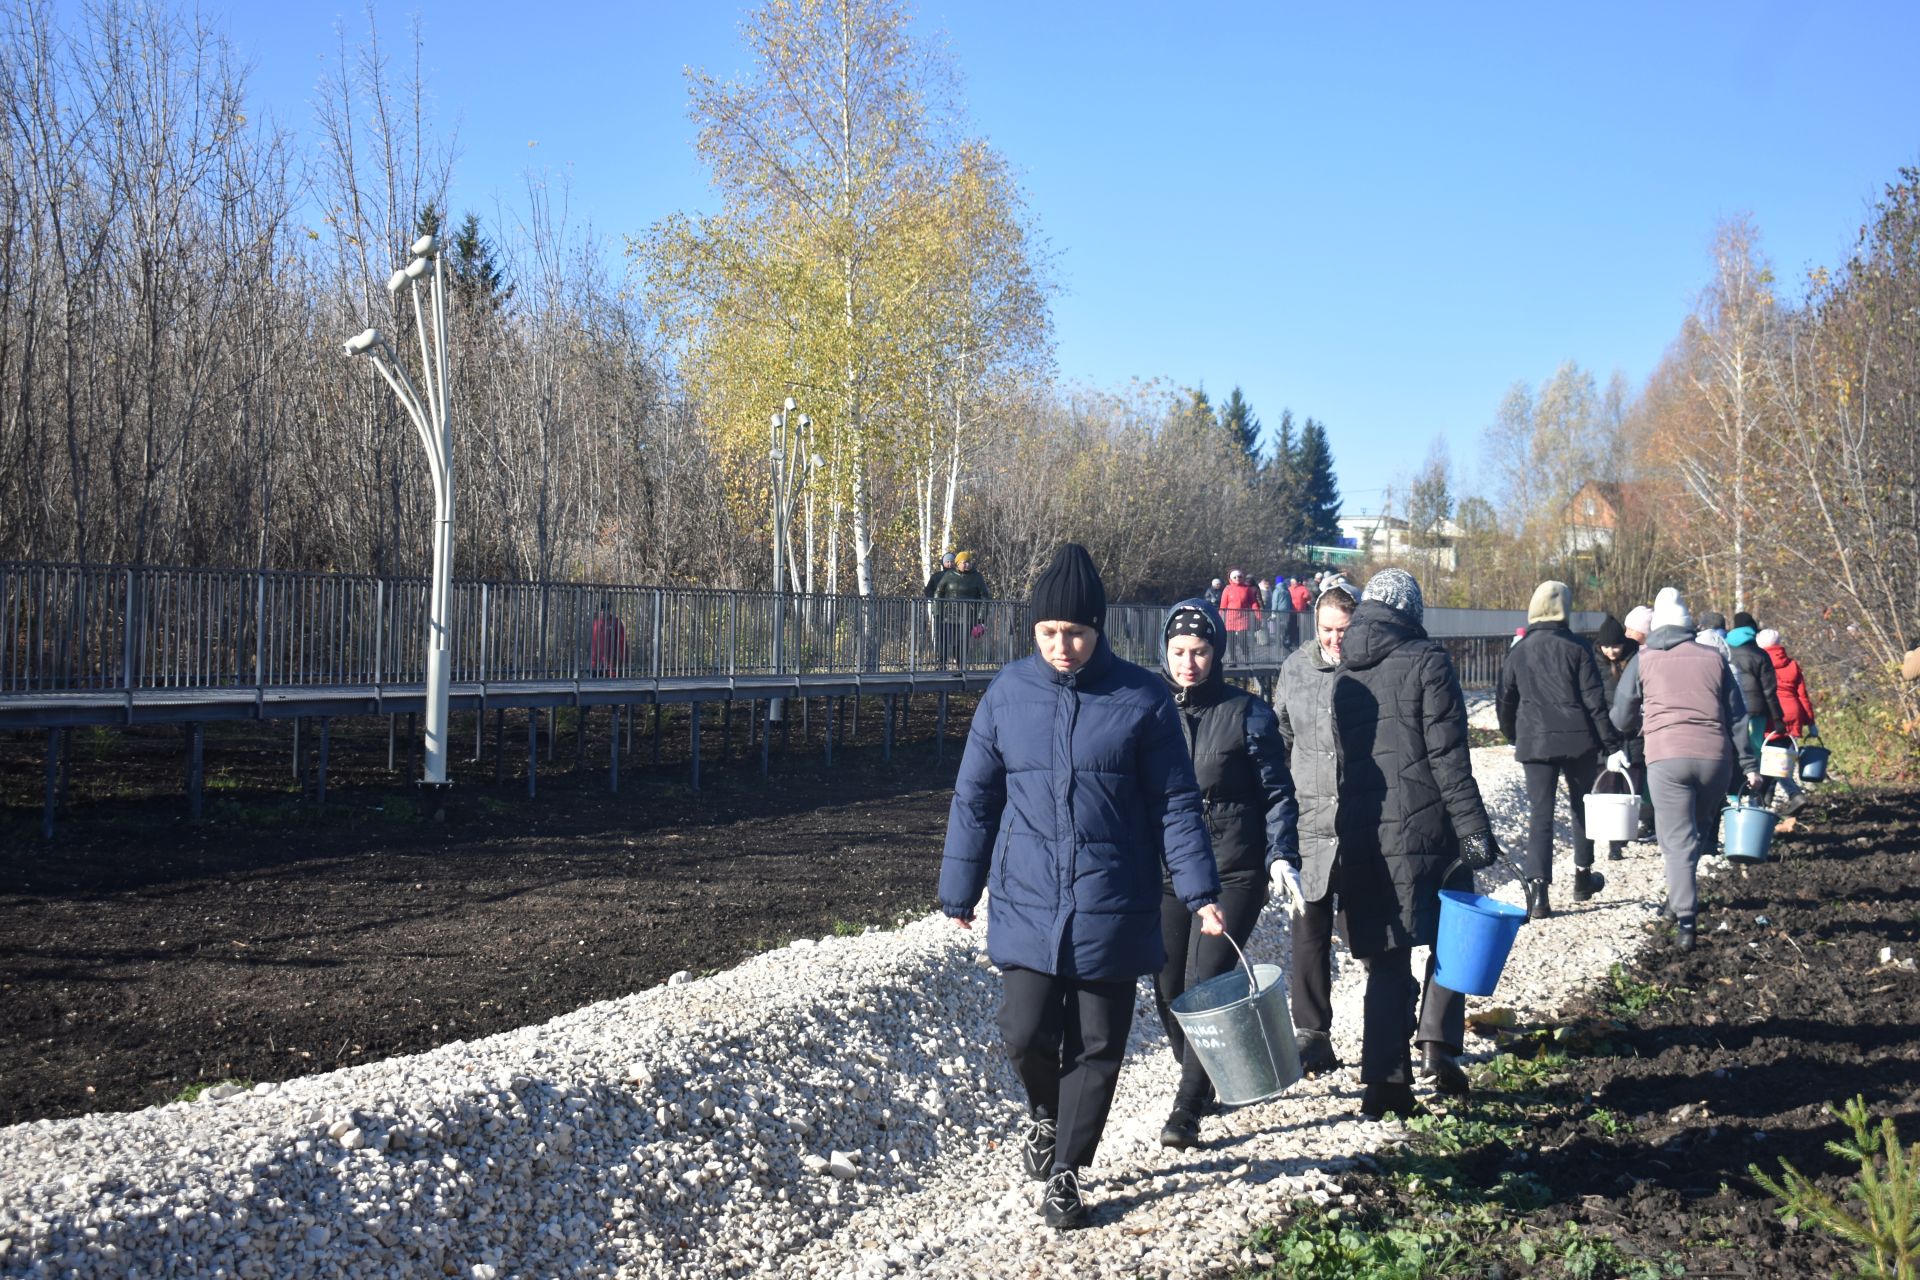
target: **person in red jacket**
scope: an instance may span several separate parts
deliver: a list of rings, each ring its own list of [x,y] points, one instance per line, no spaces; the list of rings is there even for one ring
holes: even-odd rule
[[[615,612],[611,598],[605,598],[591,626],[589,649],[589,675],[604,678],[623,674],[626,661],[626,639],[624,626]]]
[[[1785,651],[1779,631],[1771,628],[1758,632],[1756,644],[1770,660],[1776,677],[1777,693],[1785,732],[1797,739],[1817,735],[1814,713],[1801,666]],[[1787,796],[1781,812],[1788,815],[1796,813],[1807,803],[1807,795],[1791,772],[1780,780]]]
[[[1305,613],[1312,598],[1312,593],[1304,581],[1297,579],[1292,579],[1289,589],[1295,612],[1300,613]]]
[[[1237,649],[1243,659],[1251,658],[1250,637],[1262,623],[1262,611],[1257,588],[1247,581],[1242,571],[1238,568],[1230,570],[1228,583],[1222,591],[1219,608],[1227,633],[1227,658],[1230,662]]]

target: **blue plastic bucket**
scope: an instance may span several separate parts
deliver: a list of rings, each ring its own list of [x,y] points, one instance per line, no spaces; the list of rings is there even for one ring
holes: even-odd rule
[[[1464,994],[1485,996],[1493,993],[1519,928],[1528,919],[1523,909],[1479,894],[1453,890],[1440,890],[1441,908],[1435,945],[1437,965],[1433,980],[1440,985]]]
[[[1799,776],[1804,781],[1816,782],[1824,780],[1830,755],[1829,749],[1818,745],[1802,745],[1799,754]]]
[[[1741,802],[1728,804],[1723,811],[1721,826],[1723,852],[1731,860],[1756,863],[1768,861],[1768,848],[1778,816],[1763,806]]]

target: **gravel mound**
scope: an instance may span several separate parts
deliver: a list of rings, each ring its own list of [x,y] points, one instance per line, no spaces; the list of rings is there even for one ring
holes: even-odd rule
[[[1096,1225],[1061,1237],[1038,1223],[1038,1185],[1025,1181],[1005,1140],[1022,1108],[993,1023],[999,981],[984,957],[984,937],[934,915],[887,932],[798,942],[706,979],[687,978],[515,1032],[273,1086],[217,1088],[197,1102],[0,1129],[0,1275],[106,1277],[458,1276],[911,1275],[1205,1275],[1241,1262],[1243,1236],[1294,1199],[1342,1200],[1341,1175],[1355,1155],[1395,1140],[1396,1130],[1358,1117],[1359,1084],[1351,1067],[1205,1123],[1201,1149],[1171,1153],[1156,1144],[1177,1076],[1143,983],[1127,1065],[1100,1157],[1086,1181]],[[1557,917],[1524,928],[1495,998],[1471,1002],[1545,1015],[1636,947],[1663,888],[1654,847],[1633,845],[1596,901],[1572,908],[1564,829]],[[1524,836],[1524,789],[1509,749],[1477,749],[1474,766],[1504,848],[1517,850]],[[1335,1044],[1345,1062],[1358,1061],[1361,971],[1337,951]],[[1288,947],[1284,912],[1268,910],[1248,954],[1281,963]],[[1483,889],[1520,902],[1514,869],[1482,873]]]

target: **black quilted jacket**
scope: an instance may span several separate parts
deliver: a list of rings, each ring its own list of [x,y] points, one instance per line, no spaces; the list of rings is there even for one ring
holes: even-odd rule
[[[1609,753],[1619,748],[1623,739],[1612,726],[1602,673],[1593,650],[1562,623],[1541,623],[1530,627],[1525,637],[1510,649],[1502,666],[1497,695],[1497,710],[1501,732],[1515,747],[1515,758],[1525,763],[1578,759],[1602,749]]]
[[[1435,941],[1440,887],[1471,888],[1471,874],[1458,867],[1444,885],[1442,879],[1458,856],[1460,837],[1489,832],[1490,823],[1471,769],[1465,703],[1450,656],[1409,614],[1376,601],[1363,601],[1353,614],[1331,696],[1340,760],[1337,885],[1350,949],[1359,958]]]

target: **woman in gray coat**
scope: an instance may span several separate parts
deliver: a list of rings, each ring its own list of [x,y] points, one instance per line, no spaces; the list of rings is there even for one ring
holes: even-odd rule
[[[1292,1011],[1303,1071],[1309,1076],[1338,1069],[1341,1065],[1331,1043],[1332,942],[1335,908],[1332,883],[1337,844],[1334,827],[1338,804],[1338,741],[1332,717],[1331,695],[1343,639],[1357,603],[1356,589],[1340,577],[1323,589],[1313,613],[1315,632],[1286,659],[1279,674],[1275,708],[1282,738],[1287,746],[1299,809],[1297,858],[1274,866],[1275,894],[1284,896],[1294,914],[1291,951]]]

